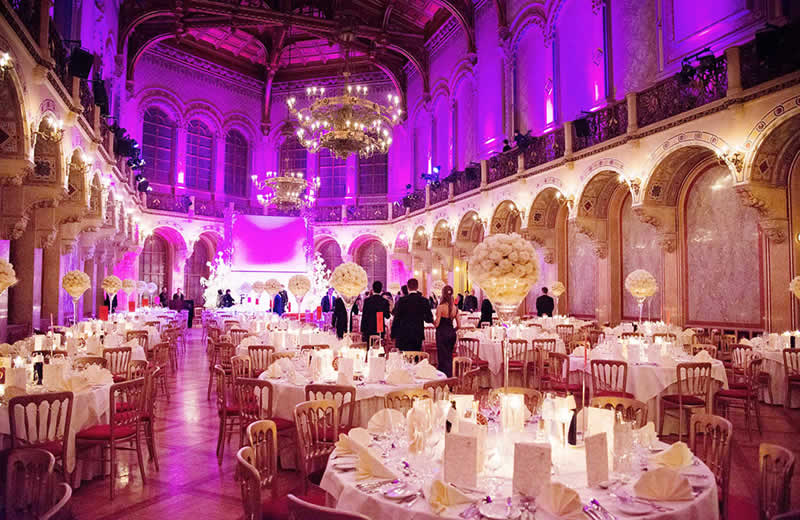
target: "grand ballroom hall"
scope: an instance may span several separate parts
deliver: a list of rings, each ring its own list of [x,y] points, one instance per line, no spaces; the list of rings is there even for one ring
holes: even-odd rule
[[[0,520],[232,519],[307,520],[800,520],[800,132],[800,1],[789,0],[0,0]]]

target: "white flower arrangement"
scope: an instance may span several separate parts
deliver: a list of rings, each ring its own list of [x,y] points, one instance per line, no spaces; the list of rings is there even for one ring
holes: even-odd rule
[[[239,288],[239,290],[240,294],[244,294],[246,295],[250,293],[252,289],[252,285],[247,282],[243,282]]]
[[[557,298],[561,296],[566,291],[566,287],[563,283],[559,281],[554,281],[550,286],[549,291]]]
[[[80,270],[73,270],[66,273],[62,279],[62,286],[73,299],[76,300],[87,290],[91,287],[91,280],[87,274]]]
[[[122,282],[119,277],[114,275],[110,275],[105,277],[103,281],[101,286],[104,291],[113,297],[123,286]]]
[[[400,292],[401,288],[401,284],[397,282],[393,282],[388,285],[388,290],[393,294]]]
[[[0,260],[0,294],[1,294],[10,287],[14,285],[18,282],[13,265],[9,262],[4,260]]]
[[[265,290],[265,286],[264,282],[260,281],[257,281],[252,284],[252,290],[257,294],[255,295],[260,296]]]
[[[145,294],[148,290],[148,286],[147,282],[141,280],[136,282],[136,285],[137,293],[141,295]]]
[[[272,298],[279,292],[283,289],[283,285],[278,280],[273,278],[268,280],[264,283],[264,291],[268,293]]]
[[[311,280],[306,275],[298,274],[291,277],[288,282],[288,286],[289,290],[298,300],[302,300],[311,288]]]
[[[200,278],[200,283],[204,288],[203,295],[205,308],[212,308],[216,307],[217,297],[218,290],[223,289],[228,286],[228,281],[230,280],[231,268],[229,264],[224,261],[224,257],[222,252],[218,252],[217,256],[214,258],[213,263],[208,261],[209,271],[209,278]]]
[[[158,288],[157,284],[154,282],[150,282],[148,283],[147,284],[147,292],[151,294],[151,295],[157,292]]]
[[[122,289],[125,293],[129,295],[135,292],[136,286],[136,281],[135,281],[131,279],[125,279],[122,283]]]
[[[630,273],[625,280],[625,288],[633,297],[642,302],[647,298],[654,295],[658,289],[657,281],[652,274],[645,270],[637,269]]]
[[[796,298],[800,299],[800,276],[797,276],[793,279],[792,279],[789,285],[789,288]]]
[[[446,285],[444,281],[440,279],[438,279],[433,282],[432,287],[433,292],[437,295],[441,295],[442,291]]]
[[[539,279],[539,266],[537,254],[532,244],[517,233],[491,235],[475,247],[469,261],[469,273],[471,281],[481,287],[487,294],[492,303],[502,305],[518,305],[527,295],[531,287]]]
[[[366,272],[362,267],[355,263],[351,262],[347,262],[340,265],[333,271],[330,282],[331,286],[342,296],[349,299],[357,297],[368,284],[368,277]]]

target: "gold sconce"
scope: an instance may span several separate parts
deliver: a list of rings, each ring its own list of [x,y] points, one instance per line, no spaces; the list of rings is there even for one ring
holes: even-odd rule
[[[40,126],[40,130],[35,134],[46,140],[55,143],[59,143],[63,139],[64,133],[64,128],[62,120],[57,120],[49,116],[48,116],[43,119],[44,127]]]
[[[0,55],[0,80],[4,80],[6,76],[7,71],[13,68],[13,60],[8,52],[2,52]]]

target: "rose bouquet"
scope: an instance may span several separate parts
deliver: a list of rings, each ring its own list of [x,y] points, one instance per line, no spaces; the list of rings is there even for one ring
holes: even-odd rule
[[[0,260],[0,294],[1,294],[10,287],[16,284],[19,281],[16,277],[15,271],[12,264],[4,260]]]
[[[102,289],[112,297],[121,289],[123,284],[119,277],[114,275],[110,275],[105,277],[101,285]]]
[[[298,311],[301,311],[300,307],[305,296],[310,290],[312,286],[311,280],[305,275],[301,274],[298,274],[291,277],[288,282],[289,291],[294,295],[298,304]]]
[[[800,276],[797,276],[793,279],[792,279],[789,285],[789,288],[796,298],[800,299]]]
[[[74,300],[79,299],[83,293],[91,287],[91,282],[89,276],[81,270],[73,270],[66,273],[62,279],[62,286]]]
[[[566,289],[563,283],[559,281],[554,281],[551,285],[549,289],[553,296],[557,298],[561,296],[566,290]]]
[[[257,281],[252,284],[252,290],[257,294],[255,295],[260,296],[265,290],[265,286],[264,282],[260,281]]]
[[[347,262],[340,265],[333,271],[330,282],[331,286],[346,300],[350,299],[354,300],[368,284],[368,277],[366,271],[360,266],[352,262]]]
[[[651,273],[645,270],[637,269],[630,273],[625,280],[625,289],[637,300],[639,307],[639,322],[641,323],[642,310],[644,301],[649,297],[653,296],[657,292],[658,288],[656,280]]]
[[[148,292],[148,283],[140,280],[136,282],[136,289],[138,294],[142,295]]]
[[[136,281],[135,281],[131,279],[125,279],[122,283],[122,289],[125,293],[129,295],[135,292],[136,286]]]
[[[148,284],[147,282],[147,292],[151,294],[152,295],[157,292],[158,288],[157,284],[153,282],[149,282]]]
[[[264,283],[264,291],[268,293],[272,298],[279,292],[283,289],[283,285],[278,280],[273,278],[268,280]]]

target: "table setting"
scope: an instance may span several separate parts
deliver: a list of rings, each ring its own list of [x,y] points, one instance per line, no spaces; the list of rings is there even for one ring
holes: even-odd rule
[[[800,348],[800,331],[786,331],[782,333],[772,333],[751,338],[743,338],[739,340],[739,344],[751,346],[754,352],[759,354],[763,359],[762,370],[770,375],[770,391],[761,393],[761,400],[768,404],[783,405],[785,400],[786,376],[784,366],[783,350],[787,348]],[[800,407],[800,397],[794,395],[791,405]]]
[[[539,411],[525,410],[521,395],[505,394],[496,405],[481,407],[469,396],[458,396],[452,401],[416,400],[405,416],[396,410],[383,410],[382,414],[392,413],[391,421],[376,415],[366,428],[356,428],[347,435],[341,434],[320,485],[334,499],[338,510],[357,512],[372,518],[535,519],[584,518],[607,520],[627,518],[718,518],[716,482],[712,473],[682,442],[671,446],[658,442],[652,422],[638,431],[609,410],[596,409],[588,430],[573,445],[568,443],[568,426],[574,412],[568,399],[548,396]]]

